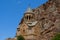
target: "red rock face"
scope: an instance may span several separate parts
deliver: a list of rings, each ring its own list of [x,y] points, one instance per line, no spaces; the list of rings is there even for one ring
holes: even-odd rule
[[[40,35],[42,35],[40,36],[40,40],[51,40],[52,37],[55,35],[55,33],[60,32],[60,30],[59,29],[60,27],[59,27],[60,22],[56,22],[60,20],[60,0],[49,0],[49,2],[47,2],[46,4],[44,4],[35,10],[36,12],[38,12],[37,17],[38,17],[39,22],[43,22],[43,24],[41,23],[40,27],[42,25],[45,25],[45,27],[44,26],[42,26],[40,29],[42,29],[42,27],[43,27],[43,29],[44,31],[41,30],[41,32]],[[47,20],[47,22],[46,23],[44,23]],[[49,24],[50,21],[50,24]],[[44,28],[46,28],[44,29]],[[47,25],[46,24],[47,24]],[[49,25],[48,24],[49,24]],[[50,24],[51,24],[51,25]],[[47,26],[47,27],[46,27]],[[48,26],[49,26],[49,27]]]

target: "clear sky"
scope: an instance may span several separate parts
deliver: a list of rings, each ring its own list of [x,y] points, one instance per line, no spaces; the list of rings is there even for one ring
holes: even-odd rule
[[[16,28],[18,27],[19,21],[20,23],[22,16],[23,18],[24,13],[30,3],[31,8],[36,8],[46,2],[48,0],[0,0],[0,40],[5,40],[7,38],[12,37],[13,38],[14,37],[16,33]]]

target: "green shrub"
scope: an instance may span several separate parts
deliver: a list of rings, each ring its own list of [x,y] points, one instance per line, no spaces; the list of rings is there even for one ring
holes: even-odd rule
[[[23,36],[21,35],[19,36],[17,36],[17,40],[25,40]]]
[[[60,33],[58,33],[51,39],[54,40],[60,40]]]

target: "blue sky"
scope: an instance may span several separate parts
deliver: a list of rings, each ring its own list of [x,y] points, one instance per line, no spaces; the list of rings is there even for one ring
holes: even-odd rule
[[[16,33],[16,28],[18,27],[19,21],[20,23],[22,16],[23,18],[24,13],[30,3],[31,8],[36,8],[46,2],[48,0],[0,0],[0,40],[4,40],[9,37],[13,38],[14,37]]]

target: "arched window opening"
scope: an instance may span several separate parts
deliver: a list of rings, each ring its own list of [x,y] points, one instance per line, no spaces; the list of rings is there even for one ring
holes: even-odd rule
[[[29,21],[31,18],[31,16],[29,16]]]
[[[28,15],[27,18],[28,20]]]
[[[28,20],[28,16],[26,16],[25,19]]]

